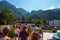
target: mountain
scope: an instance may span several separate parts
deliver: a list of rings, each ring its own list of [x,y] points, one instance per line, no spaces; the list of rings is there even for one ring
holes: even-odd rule
[[[19,19],[21,16],[31,17],[29,18],[38,19],[44,19],[51,20],[56,19],[60,19],[60,8],[58,8],[50,10],[38,10],[36,11],[34,10],[30,13],[22,8],[15,8],[17,7],[13,5],[6,1],[1,1],[0,4],[0,8],[3,7],[5,7],[12,10],[14,13],[15,14],[18,16]]]
[[[25,10],[21,8],[15,8],[17,7],[13,5],[6,1],[1,1],[0,3],[0,7],[5,7],[12,10],[18,17],[26,15],[28,13],[30,13]]]
[[[25,15],[30,13],[22,8],[17,8],[18,11],[24,15]]]
[[[32,10],[34,11],[30,11],[32,12],[26,15],[27,16],[29,17],[35,14],[41,13],[43,11],[41,10],[37,10],[39,11]]]
[[[6,1],[1,1],[0,3],[0,7],[5,7],[12,10],[17,16],[18,14],[18,18],[21,14],[22,15],[17,9],[15,6]]]
[[[38,10],[36,14],[36,11],[33,15],[29,16],[34,19],[45,19],[49,20],[60,19],[60,8],[56,8],[58,9],[47,10],[39,11],[38,13]],[[32,13],[31,12],[31,14],[32,14]]]

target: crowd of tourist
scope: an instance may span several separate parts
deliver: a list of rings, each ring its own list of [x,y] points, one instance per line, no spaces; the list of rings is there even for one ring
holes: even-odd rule
[[[32,27],[30,24],[26,26],[25,26],[22,24],[14,24],[13,28],[15,29],[14,40],[43,40],[43,33],[41,29],[42,28],[37,27],[37,26],[33,28]],[[12,39],[8,36],[10,31],[7,27],[4,27],[2,31],[1,33],[0,31],[0,40],[10,40]]]

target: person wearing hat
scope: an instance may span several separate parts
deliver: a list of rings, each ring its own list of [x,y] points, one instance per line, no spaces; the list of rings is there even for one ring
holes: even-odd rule
[[[35,27],[34,32],[35,33],[40,33],[40,31],[39,27]]]
[[[52,39],[53,40],[60,40],[60,30],[59,30],[55,33],[54,34],[54,35]]]
[[[40,31],[39,27],[35,27],[35,28],[32,35],[31,40],[40,40]]]

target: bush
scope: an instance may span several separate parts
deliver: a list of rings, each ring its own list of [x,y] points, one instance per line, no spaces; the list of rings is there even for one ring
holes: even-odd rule
[[[15,30],[12,26],[11,29],[9,33],[9,37],[13,38],[15,33]]]

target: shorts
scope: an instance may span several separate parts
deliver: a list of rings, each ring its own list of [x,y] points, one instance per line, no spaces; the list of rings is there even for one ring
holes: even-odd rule
[[[15,34],[15,37],[18,37],[18,34]]]

